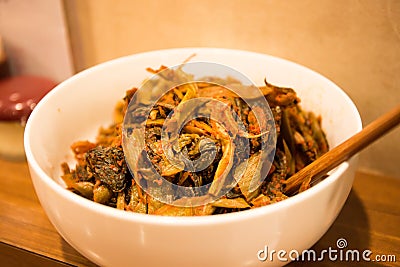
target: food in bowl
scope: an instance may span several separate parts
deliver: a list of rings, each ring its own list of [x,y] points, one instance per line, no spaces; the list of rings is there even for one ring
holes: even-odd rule
[[[302,251],[309,248],[323,236],[335,220],[346,200],[351,189],[357,164],[357,155],[331,172],[327,178],[309,189],[285,200],[258,208],[231,213],[209,216],[158,216],[124,211],[94,202],[67,190],[61,176],[60,162],[68,162],[72,167],[76,161],[70,150],[70,145],[78,140],[93,140],[100,125],[110,125],[115,105],[128,89],[138,85],[150,75],[145,69],[149,66],[157,66],[161,63],[171,66],[182,63],[189,54],[196,53],[196,61],[210,61],[232,67],[245,74],[256,84],[262,85],[266,74],[270,83],[295,88],[304,110],[312,110],[323,118],[321,123],[330,147],[335,147],[359,131],[362,126],[359,114],[354,104],[341,88],[322,75],[296,63],[268,55],[246,51],[214,48],[181,48],[147,52],[128,56],[100,64],[73,76],[60,84],[39,102],[28,120],[25,132],[25,149],[30,172],[35,191],[46,214],[64,240],[84,256],[100,266],[217,266],[221,267],[246,266],[280,266],[289,262],[269,258],[262,262],[257,258],[257,253],[268,245],[268,251],[293,250]]]
[[[208,215],[228,213],[265,206],[288,198],[284,193],[285,180],[329,150],[329,146],[321,126],[321,118],[312,112],[304,111],[299,104],[300,100],[293,89],[273,85],[264,80],[265,85],[257,88],[262,92],[258,97],[265,98],[271,110],[270,119],[263,117],[260,122],[256,116],[257,106],[252,107],[230,88],[244,85],[238,80],[232,77],[203,77],[200,82],[184,83],[169,89],[152,107],[148,114],[140,114],[130,120],[140,121],[139,127],[145,127],[145,141],[146,145],[134,163],[138,171],[134,173],[127,165],[123,147],[123,124],[131,102],[139,88],[135,87],[129,90],[115,108],[113,124],[106,128],[100,128],[95,143],[86,140],[73,143],[71,147],[77,161],[75,168],[71,169],[65,161],[62,165],[63,173],[62,178],[70,190],[86,198],[102,204],[124,210],[148,214],[179,216]],[[170,113],[177,113],[186,101],[205,97],[216,99],[226,104],[225,108],[216,108],[215,103],[202,104],[196,109],[210,109],[214,112],[234,112],[243,128],[239,130],[238,121],[222,122],[204,115],[187,121],[176,139],[178,147],[171,153],[184,153],[189,160],[185,162],[181,156],[177,165],[171,163],[164,150],[162,134]],[[174,194],[174,188],[163,185],[160,179],[150,180],[153,174],[144,161],[142,157],[148,157],[158,174],[175,185],[193,188],[207,186],[207,194],[215,196],[224,188],[228,188],[222,196],[196,207],[174,205],[182,200]],[[152,83],[150,91],[155,91],[187,74],[179,68],[173,70],[163,66],[159,70],[147,69],[158,76],[157,81]],[[267,176],[255,189],[250,190],[250,184],[256,172],[261,172],[257,164],[269,161]],[[262,144],[276,147],[271,158],[262,157]],[[202,164],[208,160],[209,164],[198,172],[193,169],[184,169],[185,165]],[[157,194],[167,194],[172,200],[170,205],[157,199]],[[276,143],[265,137],[276,132]],[[311,186],[306,181],[298,192],[304,191]],[[249,144],[249,157],[243,157],[244,149]],[[247,85],[246,93],[257,89]],[[236,173],[241,171],[243,175],[238,179]],[[144,190],[152,182],[152,189]],[[192,197],[200,197],[194,190]],[[260,124],[265,124],[265,129],[261,130]],[[232,135],[239,138],[232,141]],[[211,140],[208,144],[202,141]],[[237,165],[230,164],[233,160]]]

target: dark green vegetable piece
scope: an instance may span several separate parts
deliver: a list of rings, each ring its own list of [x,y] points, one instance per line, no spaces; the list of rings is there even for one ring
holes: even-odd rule
[[[125,187],[125,176],[127,169],[123,151],[121,147],[103,147],[99,146],[90,150],[86,153],[86,157],[87,167],[88,171],[94,176],[96,180],[100,180],[104,184],[108,186],[113,192],[121,192]]]

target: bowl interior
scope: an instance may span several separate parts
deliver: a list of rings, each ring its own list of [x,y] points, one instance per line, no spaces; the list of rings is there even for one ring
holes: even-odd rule
[[[257,85],[262,85],[265,76],[270,83],[295,89],[301,99],[301,104],[305,110],[312,111],[322,116],[322,125],[327,135],[328,142],[332,148],[361,129],[361,121],[356,108],[348,96],[332,82],[313,71],[292,62],[266,55],[236,50],[205,48],[188,48],[156,51],[129,56],[104,63],[84,71],[72,77],[59,85],[40,102],[33,112],[27,124],[25,136],[25,145],[28,161],[42,171],[46,177],[52,179],[61,186],[65,187],[60,177],[61,172],[60,167],[61,162],[74,162],[70,147],[73,142],[80,140],[94,140],[100,126],[106,126],[111,123],[113,110],[117,101],[123,97],[127,89],[140,86],[141,82],[152,74],[144,70],[148,67],[157,68],[161,65],[171,66],[182,63],[185,59],[194,53],[197,55],[191,61],[209,61],[227,65],[245,74]]]

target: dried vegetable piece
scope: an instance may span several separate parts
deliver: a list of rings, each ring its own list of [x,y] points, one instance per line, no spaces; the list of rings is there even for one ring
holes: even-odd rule
[[[88,151],[85,158],[87,163],[87,168],[91,176],[95,177],[95,180],[100,180],[104,184],[108,186],[113,192],[121,192],[125,187],[125,176],[127,169],[122,148],[120,147],[106,147],[98,146]]]

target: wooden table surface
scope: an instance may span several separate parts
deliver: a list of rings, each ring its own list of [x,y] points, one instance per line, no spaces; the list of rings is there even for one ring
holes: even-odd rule
[[[0,266],[95,266],[64,241],[51,224],[40,205],[33,188],[26,162],[11,162],[0,159]],[[378,255],[395,255],[397,262],[369,262],[368,266],[400,266],[400,179],[384,177],[358,172],[350,195],[342,211],[330,229],[313,248],[318,252],[329,247],[336,248],[336,241],[340,238],[346,238],[349,248],[355,248],[361,251],[368,249],[372,251],[371,259]],[[323,262],[297,262],[289,264],[290,267],[297,266],[365,266],[365,262],[335,262],[327,260]]]

